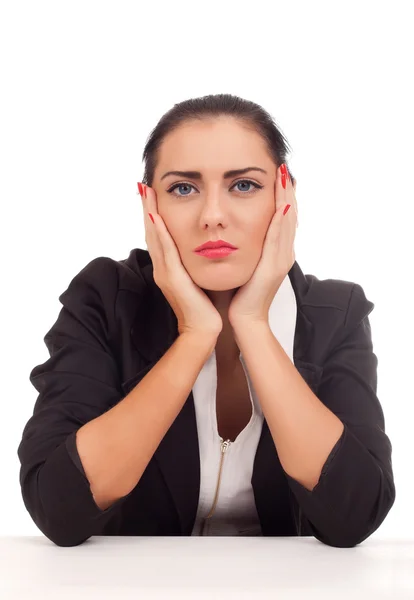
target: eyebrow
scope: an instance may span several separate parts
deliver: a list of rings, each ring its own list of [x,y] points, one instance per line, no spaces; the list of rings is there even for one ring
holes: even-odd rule
[[[202,174],[198,171],[167,171],[161,178],[160,182],[169,175],[173,175],[181,177],[185,177],[198,180],[202,179]],[[231,178],[235,176],[244,174],[250,171],[259,171],[265,174],[268,174],[264,169],[257,167],[245,167],[247,168],[231,170],[224,172],[223,177],[225,179]]]

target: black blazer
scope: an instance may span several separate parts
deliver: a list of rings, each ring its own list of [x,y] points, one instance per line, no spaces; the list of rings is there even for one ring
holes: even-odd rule
[[[59,299],[63,306],[56,321],[43,338],[51,357],[31,370],[30,381],[39,393],[31,417],[25,425],[17,453],[21,463],[20,480],[23,501],[35,524],[51,541],[60,546],[76,546],[94,535],[191,535],[197,512],[200,482],[199,447],[192,391],[159,445],[137,485],[131,492],[102,512],[95,503],[76,448],[76,431],[84,424],[110,409],[126,396],[166,352],[178,335],[177,318],[154,280],[152,262],[148,251],[136,248],[123,261],[100,256],[87,264],[72,280]],[[377,396],[377,358],[373,351],[368,315],[374,307],[359,284],[333,279],[319,280],[315,275],[304,275],[296,261],[288,274],[296,296],[297,314],[293,356],[295,367],[320,400],[341,419],[345,426],[343,434],[327,459],[317,486],[310,492],[283,470],[268,425],[264,420],[251,480],[263,536],[312,536],[330,546],[351,547],[363,541],[379,527],[394,503],[395,491],[391,457],[392,445],[385,432],[383,411]]]

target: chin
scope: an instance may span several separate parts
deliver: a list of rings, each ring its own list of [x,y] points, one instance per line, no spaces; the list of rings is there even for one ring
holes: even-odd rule
[[[236,288],[229,287],[229,286],[230,285],[226,284],[221,286],[213,285],[206,287],[199,286],[202,290],[207,292],[212,291],[227,291],[231,290],[235,293],[240,286]]]
[[[223,261],[221,264],[217,261],[206,261],[206,264],[195,268],[193,264],[188,267],[184,264],[185,268],[196,285],[205,291],[219,291],[236,290],[248,282],[257,266],[258,261],[253,261],[248,265],[232,265]]]
[[[213,275],[207,277],[202,275],[197,277],[191,275],[192,279],[199,287],[205,291],[225,291],[232,290],[236,291],[243,285],[248,281],[249,277],[245,276],[242,278],[238,276],[231,277],[227,276],[218,277]]]

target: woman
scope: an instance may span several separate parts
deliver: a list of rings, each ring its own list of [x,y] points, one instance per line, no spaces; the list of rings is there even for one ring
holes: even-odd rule
[[[296,184],[286,164],[287,144],[268,113],[259,105],[227,94],[193,99],[175,105],[157,124],[144,150],[145,170],[141,191],[148,251],[134,248],[127,259],[95,258],[79,272],[59,299],[63,306],[54,325],[44,337],[51,358],[31,371],[30,380],[39,393],[33,415],[26,424],[18,451],[21,463],[20,480],[25,506],[41,531],[58,546],[74,546],[95,535],[311,535],[327,545],[352,548],[377,530],[395,501],[390,441],[385,432],[384,415],[376,393],[377,375],[368,316],[374,307],[357,283],[304,275],[295,259],[293,244],[297,225]],[[232,250],[197,251],[206,242],[230,243]]]

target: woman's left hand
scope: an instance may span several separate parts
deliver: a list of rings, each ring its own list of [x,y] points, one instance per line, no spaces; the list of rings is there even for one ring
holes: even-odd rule
[[[294,242],[297,225],[297,204],[295,195],[296,181],[293,186],[286,167],[283,163],[277,170],[275,185],[275,202],[276,210],[268,228],[263,247],[261,257],[252,276],[234,295],[230,304],[228,315],[230,323],[233,327],[240,321],[263,321],[268,322],[268,314],[270,306],[282,282],[295,262]],[[291,205],[286,214],[283,213],[287,205]],[[286,187],[283,186],[282,177],[284,180]]]

